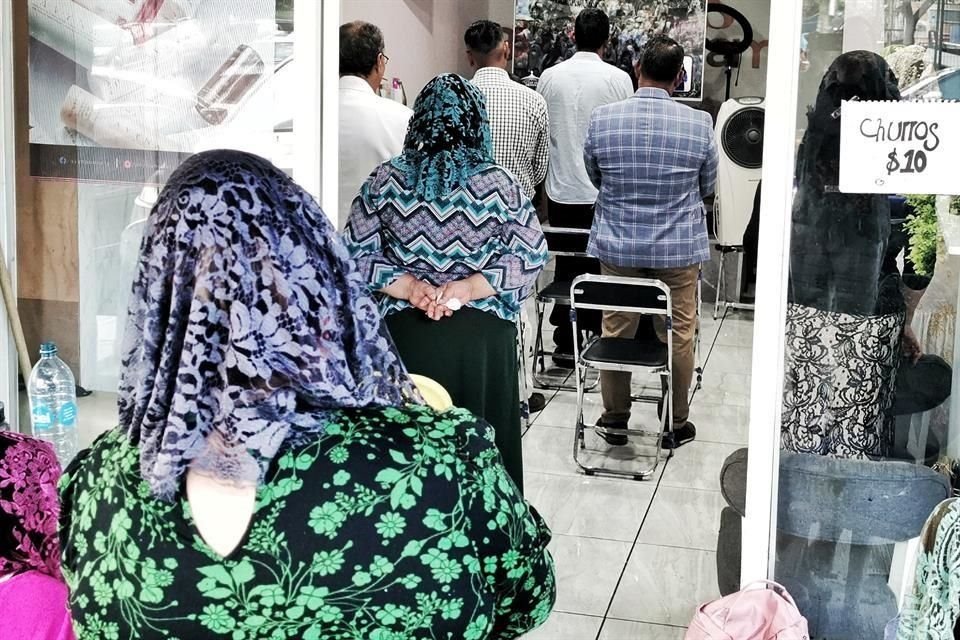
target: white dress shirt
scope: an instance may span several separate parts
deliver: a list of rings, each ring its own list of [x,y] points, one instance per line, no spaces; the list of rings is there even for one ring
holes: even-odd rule
[[[578,52],[569,59],[543,72],[536,90],[546,99],[550,124],[550,154],[545,189],[549,199],[562,204],[594,204],[598,194],[587,173],[584,161],[584,145],[591,114],[596,107],[624,100],[633,95],[633,85],[629,75],[622,70],[603,61],[595,52]]]
[[[532,199],[535,194],[535,186],[545,179],[549,157],[548,134],[548,115],[545,100],[538,93],[512,80],[504,69],[486,66],[476,71],[472,82],[485,94],[493,141],[495,161],[510,171],[519,181],[526,195]]]
[[[410,109],[394,101],[376,95],[365,79],[353,76],[344,76],[340,78],[339,91],[339,225],[341,229],[348,218],[352,202],[357,195],[363,183],[380,164],[400,154],[410,118],[413,113]]]

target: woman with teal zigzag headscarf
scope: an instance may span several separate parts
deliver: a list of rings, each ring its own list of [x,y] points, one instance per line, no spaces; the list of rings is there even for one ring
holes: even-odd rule
[[[374,170],[354,201],[345,233],[346,244],[372,289],[381,294],[381,310],[403,360],[410,371],[438,380],[449,392],[455,404],[473,411],[491,423],[506,467],[517,485],[522,488],[521,425],[516,321],[522,307],[547,259],[546,244],[532,204],[515,177],[495,163],[484,96],[479,89],[457,74],[444,74],[432,79],[417,98],[402,154]]]

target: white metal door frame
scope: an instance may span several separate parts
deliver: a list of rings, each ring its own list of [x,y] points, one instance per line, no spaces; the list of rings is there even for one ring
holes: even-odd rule
[[[796,140],[796,106],[798,100],[802,13],[802,0],[771,1],[763,164],[753,351],[746,506],[742,537],[741,584],[772,577],[776,534],[776,516],[779,458],[779,440],[784,371],[784,335],[788,278],[790,231],[790,213],[792,206]]]
[[[298,103],[294,118],[294,179],[318,200],[328,217],[337,225],[338,153],[338,136],[339,2],[328,0],[317,2],[310,0],[298,0],[294,3],[295,57],[301,89],[301,99]]]
[[[0,7],[0,242],[15,291],[17,267],[16,254],[16,162],[14,100],[13,2],[1,2]],[[5,304],[0,306],[0,322],[3,328],[0,332],[0,398],[6,405],[6,412],[11,425],[15,431],[19,425],[17,408],[19,404],[17,353]]]

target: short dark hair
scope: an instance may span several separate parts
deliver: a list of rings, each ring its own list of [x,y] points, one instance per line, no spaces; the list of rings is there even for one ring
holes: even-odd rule
[[[383,35],[380,29],[372,24],[360,21],[342,24],[339,33],[340,42],[339,71],[340,75],[355,75],[365,77],[371,73],[377,64],[379,55],[383,52],[385,45]]]
[[[644,47],[640,60],[640,70],[643,76],[656,82],[667,83],[674,81],[683,67],[684,51],[681,45],[671,38],[664,35],[658,35],[650,39]]]
[[[488,55],[502,43],[505,37],[502,27],[498,23],[488,20],[479,20],[474,22],[469,26],[464,35],[464,41],[466,46],[472,51],[481,55]]]
[[[586,8],[579,13],[575,21],[575,37],[577,49],[581,51],[598,51],[610,38],[610,24],[608,16],[602,10],[594,8]]]

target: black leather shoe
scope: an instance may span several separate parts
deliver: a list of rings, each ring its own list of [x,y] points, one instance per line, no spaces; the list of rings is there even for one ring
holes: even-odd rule
[[[536,413],[544,409],[546,405],[545,395],[539,393],[532,393],[528,400],[528,408],[530,413]]]
[[[663,434],[663,440],[662,444],[663,448],[673,450],[695,440],[696,434],[696,429],[692,422],[687,421],[684,425],[678,428],[674,427],[673,431],[665,431]]]
[[[611,433],[608,431],[617,430],[622,430],[625,432],[627,428],[627,422],[620,422],[604,423],[601,418],[597,420],[596,427],[602,427],[606,432],[595,429],[595,433],[609,444],[613,446],[623,446],[628,444],[628,438],[626,433]]]

